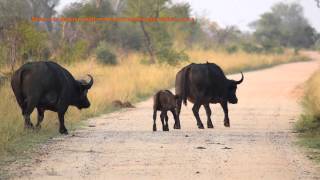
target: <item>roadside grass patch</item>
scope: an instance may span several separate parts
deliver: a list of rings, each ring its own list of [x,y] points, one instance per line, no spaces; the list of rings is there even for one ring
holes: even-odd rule
[[[307,148],[307,155],[309,159],[313,159],[320,163],[320,69],[315,72],[305,84],[305,89],[303,98],[301,104],[303,109],[303,113],[300,117],[299,121],[295,125],[295,129],[300,133],[299,136],[298,144],[302,146]]]

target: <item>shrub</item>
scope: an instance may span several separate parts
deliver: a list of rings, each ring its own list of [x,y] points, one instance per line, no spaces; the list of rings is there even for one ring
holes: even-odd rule
[[[314,49],[320,51],[320,37],[316,42],[314,46]]]
[[[230,54],[236,53],[238,51],[238,47],[234,45],[232,46],[230,46],[226,48],[226,51]]]
[[[106,42],[102,41],[102,43],[101,41],[96,49],[96,56],[98,61],[103,64],[113,65],[117,64],[117,58],[115,54],[111,51]]]
[[[261,46],[249,43],[245,43],[243,44],[242,45],[242,50],[248,53],[267,53],[282,54],[284,53],[284,49],[281,47],[276,45],[268,44],[263,44],[261,48]],[[296,55],[298,55],[297,53]]]
[[[300,118],[300,120],[296,125],[296,129],[301,132],[308,132],[310,133],[315,132],[319,132],[320,126],[320,102],[319,104],[320,97],[320,93],[319,95],[320,90],[319,86],[320,82],[320,70],[317,71],[317,72],[313,74],[311,78],[306,82],[304,96],[302,102],[302,106],[304,111]]]
[[[64,63],[72,63],[80,60],[86,58],[87,53],[88,49],[88,45],[87,41],[83,40],[80,40],[78,41],[72,45],[71,45],[68,43],[64,42],[62,43],[60,52],[58,56],[58,61],[60,61]],[[45,56],[46,53],[47,52],[43,52]]]
[[[167,49],[163,49],[157,52],[157,57],[159,62],[162,63],[166,63],[170,65],[176,65],[180,63],[180,62],[187,61],[189,60],[189,56],[184,52],[183,51],[179,52],[174,51],[176,50],[169,49],[165,48]]]
[[[0,73],[0,86],[5,82],[6,78],[5,76]]]
[[[257,46],[258,45],[256,45],[249,43],[245,43],[243,44],[242,45],[242,50],[248,53],[260,53],[262,52],[262,48]]]

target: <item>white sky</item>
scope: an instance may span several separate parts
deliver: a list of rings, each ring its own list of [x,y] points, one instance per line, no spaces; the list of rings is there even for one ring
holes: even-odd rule
[[[309,20],[310,24],[314,27],[320,32],[320,8],[317,7],[315,0],[173,0],[173,2],[187,2],[191,5],[193,16],[207,17],[211,20],[216,21],[221,26],[233,25],[237,25],[241,30],[249,30],[248,24],[253,21],[258,19],[261,14],[267,11],[269,11],[272,5],[278,2],[286,2],[290,3],[293,2],[297,2],[301,4],[304,8],[305,16]],[[82,0],[61,0],[58,10],[60,10],[69,3]]]

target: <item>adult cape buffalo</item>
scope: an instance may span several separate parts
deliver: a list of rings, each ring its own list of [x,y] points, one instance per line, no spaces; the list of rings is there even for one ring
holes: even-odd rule
[[[211,110],[209,104],[212,103],[220,103],[223,109],[225,117],[224,118],[224,124],[226,127],[230,127],[228,112],[228,103],[236,104],[238,101],[236,94],[237,85],[243,82],[244,78],[241,71],[242,78],[238,81],[232,80],[227,79],[224,73],[220,67],[216,64],[208,62],[204,64],[195,64],[193,63],[183,68],[177,73],[176,77],[175,88],[177,97],[178,95],[177,108],[177,114],[179,118],[181,108],[182,100],[186,106],[188,100],[194,104],[192,110],[197,122],[198,129],[203,129],[204,127],[199,116],[199,110],[202,104],[206,110],[207,118],[207,128],[214,128],[211,119]],[[180,123],[179,126],[180,129]]]
[[[75,80],[73,76],[65,69],[56,63],[48,61],[41,61],[37,62],[26,63],[15,72],[12,77],[11,84],[14,93],[17,101],[22,111],[22,114],[25,120],[25,128],[33,128],[33,125],[30,120],[30,115],[36,107],[37,108],[38,114],[38,120],[35,128],[40,128],[44,117],[45,110],[50,110],[58,113],[58,116],[60,124],[59,132],[62,134],[69,134],[64,124],[64,115],[67,110],[69,105],[76,106],[78,109],[90,107],[90,103],[87,97],[87,93],[93,84],[93,77],[89,75],[91,81],[87,82],[83,80]]]

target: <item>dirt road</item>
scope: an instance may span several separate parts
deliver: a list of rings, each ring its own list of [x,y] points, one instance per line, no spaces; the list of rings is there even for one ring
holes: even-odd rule
[[[223,123],[223,113],[220,106],[212,105],[214,129],[199,130],[191,111],[192,103],[183,108],[181,116],[182,130],[172,130],[173,123],[172,116],[170,116],[170,132],[152,132],[152,99],[138,104],[137,108],[113,113],[89,120],[87,124],[91,126],[75,132],[74,136],[60,137],[54,139],[39,150],[39,156],[35,157],[32,164],[19,169],[20,175],[15,178],[30,179],[247,179],[320,179],[317,167],[308,160],[294,144],[295,139],[292,127],[301,110],[297,101],[301,91],[299,87],[312,73],[319,66],[317,61],[287,64],[268,69],[246,73],[244,83],[240,85],[238,91],[239,105],[230,105],[230,111],[231,128],[224,128]],[[206,117],[203,109],[200,110],[202,119],[205,125]],[[236,79],[240,78],[240,74],[228,77]],[[158,130],[162,126],[158,120]]]

